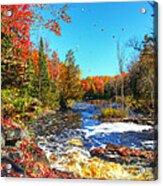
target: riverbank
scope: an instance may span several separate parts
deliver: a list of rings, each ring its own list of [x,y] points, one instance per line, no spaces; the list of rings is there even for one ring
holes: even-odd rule
[[[45,152],[38,146],[36,136],[34,132],[34,126],[26,127],[28,126],[22,126],[17,124],[10,119],[9,119],[4,120],[3,118],[1,128],[2,133],[1,138],[1,176],[4,177],[19,177],[42,178],[56,178],[69,179],[80,178],[79,175],[71,173],[72,172],[61,171],[50,167],[49,160],[48,160]],[[46,117],[50,113],[49,111],[43,114],[45,115],[40,118],[42,118]],[[57,112],[53,112],[51,113],[55,113]]]
[[[3,176],[34,177],[74,178],[105,179],[121,179],[144,180],[153,180],[157,178],[156,172],[157,164],[157,154],[155,154],[156,146],[153,142],[155,141],[155,131],[153,127],[148,125],[142,125],[131,122],[101,122],[98,118],[94,118],[95,114],[100,116],[100,109],[91,104],[81,103],[79,104],[75,104],[74,107],[66,112],[55,111],[48,112],[33,122],[29,128],[20,129],[22,136],[14,143],[12,147],[7,146],[3,146],[2,150],[3,154],[2,164],[3,168]],[[32,138],[29,134],[30,130],[33,133]],[[20,173],[15,167],[19,166]],[[10,169],[7,168],[8,164],[11,165]]]
[[[75,126],[71,128],[71,123],[67,122],[59,125],[63,132],[56,134],[51,131],[49,136],[44,135],[38,137],[39,144],[38,142],[39,147],[45,151],[50,162],[51,167],[56,168],[63,171],[68,171],[73,172],[79,174],[83,178],[113,179],[127,179],[127,174],[129,179],[150,179],[148,180],[155,179],[152,166],[148,167],[149,163],[144,156],[142,159],[142,154],[153,154],[153,150],[155,149],[155,144],[151,145],[155,139],[153,127],[148,125],[139,125],[135,123],[129,122],[124,123],[120,122],[108,123],[110,122],[101,123],[101,121],[92,117],[95,115],[100,115],[100,109],[91,104],[80,103],[82,104],[75,104],[72,110],[75,114],[80,114],[80,124]],[[95,149],[99,149],[104,148],[109,144],[117,144],[122,145],[122,143],[126,150],[124,152],[130,151],[135,152],[136,156],[135,158],[133,153],[126,157],[121,155],[112,157],[115,154],[111,154],[107,161],[101,154],[96,153],[96,155],[92,153]],[[45,125],[46,134],[49,126],[53,125],[50,118],[49,118]],[[110,167],[111,172],[98,168],[102,166]],[[150,165],[154,164],[155,158],[153,158],[150,163]],[[126,169],[127,169],[127,173],[123,173]],[[135,174],[135,175],[140,175],[136,177],[132,176]],[[128,174],[131,171],[133,175]],[[147,144],[147,140],[148,141],[152,142]],[[112,176],[115,171],[116,175]],[[96,175],[96,170],[99,170]],[[115,153],[116,154],[116,149],[114,149]],[[119,174],[116,172],[119,170]],[[103,174],[104,171],[107,174]],[[50,115],[53,117],[54,115]],[[90,167],[94,167],[93,169]],[[136,149],[143,149],[139,150]]]

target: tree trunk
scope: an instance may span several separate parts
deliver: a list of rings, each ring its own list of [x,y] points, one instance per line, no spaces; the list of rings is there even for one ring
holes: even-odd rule
[[[117,90],[117,79],[116,82],[116,88],[115,86],[116,91],[115,89],[116,95],[116,99],[115,97],[116,101],[116,105],[117,103],[117,95],[118,97]]]
[[[122,109],[124,112],[124,81],[121,73],[121,97],[122,101],[121,99],[122,103]]]
[[[38,98],[40,101],[41,99],[41,78],[39,76],[39,90],[38,95],[39,93]]]
[[[67,100],[65,99],[63,94],[61,94],[60,97],[60,110],[63,111],[67,110]]]

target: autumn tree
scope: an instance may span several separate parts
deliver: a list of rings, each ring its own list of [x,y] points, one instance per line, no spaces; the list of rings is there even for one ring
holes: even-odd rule
[[[50,82],[50,90],[54,92],[56,91],[56,83],[58,79],[59,75],[59,62],[60,62],[57,52],[53,52],[52,55],[52,59],[47,58],[49,59],[47,59],[48,69],[48,75]]]
[[[67,23],[71,23],[71,17],[67,14],[68,4],[66,4],[55,12],[51,10],[51,5],[43,4],[33,4],[29,5],[25,4],[23,5],[2,5],[1,8],[2,25],[1,26],[2,30],[1,31],[1,49],[2,47],[1,56],[2,88],[11,87],[16,87],[21,89],[27,81],[26,71],[28,67],[27,60],[29,58],[32,45],[30,38],[30,32],[41,27],[53,32],[57,35],[61,37],[61,31],[60,22],[61,20]],[[43,10],[47,12],[52,15],[51,18],[43,18]]]
[[[33,97],[34,97],[38,98],[39,92],[39,52],[35,47],[31,53],[30,58],[30,60],[28,66],[28,71],[27,71],[29,75],[29,81],[28,88],[29,94]]]
[[[156,75],[155,71],[156,71],[155,67],[157,62],[157,51],[155,47],[156,41],[155,39],[146,35],[145,37],[143,49],[141,52],[140,58],[140,62],[142,65],[142,74],[143,72],[142,80],[144,81],[145,85],[146,86],[142,86],[142,89],[141,89],[144,94],[146,94],[146,96],[150,98],[151,102],[152,109],[154,109],[155,90],[155,81]]]
[[[2,30],[1,31],[1,49],[2,47],[1,56],[1,62],[2,84],[2,88],[10,87],[16,87],[20,88],[26,80],[25,72],[27,68],[27,64],[26,61],[28,58],[30,54],[30,48],[31,44],[30,39],[30,26],[33,21],[32,18],[33,12],[29,9],[29,5],[2,5],[1,8],[2,25],[1,26]]]
[[[61,63],[60,66],[59,75],[59,79],[57,85],[60,95],[60,105],[62,109],[67,109],[67,102],[69,99],[76,100],[81,99],[82,95],[82,88],[80,78],[81,71],[79,70],[79,66],[77,65],[75,65],[75,59],[74,54],[72,50],[69,50],[66,56],[65,63]]]

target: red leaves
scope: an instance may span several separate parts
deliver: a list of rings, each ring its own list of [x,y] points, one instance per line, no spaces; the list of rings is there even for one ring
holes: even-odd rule
[[[11,126],[13,122],[10,118],[6,119],[5,120],[2,116],[1,120],[2,124],[6,125],[10,125]]]
[[[61,28],[59,23],[55,21],[50,21],[50,20],[48,20],[48,23],[44,24],[45,28],[49,29],[54,32],[57,36],[61,36]],[[52,22],[53,22],[53,23]],[[52,24],[51,23],[52,23]]]
[[[23,127],[19,125],[14,122],[13,121],[11,118],[6,118],[2,117],[1,120],[2,125],[4,128],[6,130],[19,128],[23,129]]]
[[[52,60],[48,60],[48,76],[51,82],[57,81],[55,80],[58,78],[59,74],[59,61],[58,54],[55,52],[53,52],[52,56]]]
[[[60,26],[58,22],[54,22],[54,23],[50,28],[51,31],[54,31],[57,36],[61,36],[61,30]]]
[[[2,33],[10,38],[10,46],[12,46],[13,57],[14,57],[18,60],[20,60],[25,61],[28,57],[30,50],[29,46],[31,45],[29,38],[30,38],[30,24],[33,22],[32,17],[33,13],[30,9],[29,11],[29,5],[2,5]],[[2,53],[2,57],[4,60],[7,56],[6,55],[6,53]],[[6,16],[7,11],[11,11],[11,16]],[[20,50],[21,50],[21,52],[17,52]],[[7,49],[10,50],[10,47]],[[6,43],[1,43],[4,44]]]
[[[25,138],[23,138],[22,142],[19,148],[21,149],[19,150],[23,150],[22,151],[26,149],[26,148],[29,144],[29,141]]]
[[[22,152],[22,158],[20,161],[21,164],[22,162],[25,166],[25,172],[27,177],[38,178],[57,178],[59,177],[70,178],[68,177],[73,178],[75,177],[70,173],[68,174],[60,172],[56,170],[51,170],[51,168],[49,166],[45,165],[45,163],[41,161],[38,161],[38,157],[37,160],[35,159],[34,154],[36,154],[38,155],[36,156],[41,158],[43,155],[43,151],[37,146],[35,141],[34,138],[32,138],[29,140],[28,140],[25,138],[24,138],[21,143],[20,147],[19,147]]]
[[[118,79],[120,78],[120,75],[116,75],[115,78]]]
[[[49,79],[52,81],[50,82],[54,82],[57,78],[59,73],[59,64],[54,64],[54,62],[52,61],[48,61],[48,73]]]
[[[71,17],[67,15],[66,11],[68,7],[68,4],[67,4],[61,9],[60,14],[61,14],[60,17],[64,22],[69,23],[71,22]]]
[[[10,173],[12,177],[23,177],[23,175],[19,173],[12,172]]]
[[[50,11],[49,7],[47,5],[43,5],[42,8],[45,10],[43,11],[48,11],[48,13],[49,13],[55,18],[46,20],[44,19],[46,22],[43,22],[43,18],[39,15],[39,16],[36,15],[40,22],[40,26],[42,22],[43,24],[43,26],[48,29],[49,29],[54,32],[57,36],[61,36],[61,32],[60,21],[61,20],[67,23],[70,23],[71,22],[71,18],[66,12],[66,11],[68,7],[67,3],[66,5],[64,5],[61,9],[57,10],[55,14],[54,13],[53,11]]]
[[[61,19],[66,22],[69,23],[71,22],[71,18],[69,16],[65,15],[61,15]]]
[[[24,177],[41,178],[75,178],[75,177],[72,173],[64,172],[59,171],[55,169],[51,169],[44,160],[44,156],[45,156],[44,152],[38,147],[34,136],[28,139],[25,137],[18,143],[17,143],[16,147],[8,148],[2,148],[2,153],[5,154],[12,154],[12,164],[17,165],[23,168],[22,175],[21,173],[17,173],[14,169],[10,169],[9,172],[6,168],[7,164],[2,162],[1,167],[2,172],[3,170],[3,176],[6,176],[6,171],[8,171],[7,174],[12,177],[21,177],[26,176]],[[5,122],[11,124],[12,121],[9,118],[8,120],[2,119],[3,124]]]
[[[157,155],[155,152],[151,151],[144,150],[138,149],[134,149],[127,147],[123,145],[107,144],[105,148],[99,147],[101,148],[95,148],[92,150],[91,151],[91,155],[103,158],[105,158],[110,161],[116,161],[123,163],[128,163],[133,160],[132,159],[134,156],[134,161],[143,161],[150,162],[150,163],[154,162]],[[116,160],[113,160],[113,154],[115,159]]]
[[[26,4],[22,6],[22,10],[24,11],[28,9],[29,8],[29,4]]]

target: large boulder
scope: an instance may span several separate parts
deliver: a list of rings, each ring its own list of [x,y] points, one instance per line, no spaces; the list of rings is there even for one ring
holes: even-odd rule
[[[5,137],[6,145],[13,146],[15,146],[16,142],[20,140],[21,140],[23,134],[22,129],[18,128],[12,128],[8,130],[6,130],[5,135]]]

